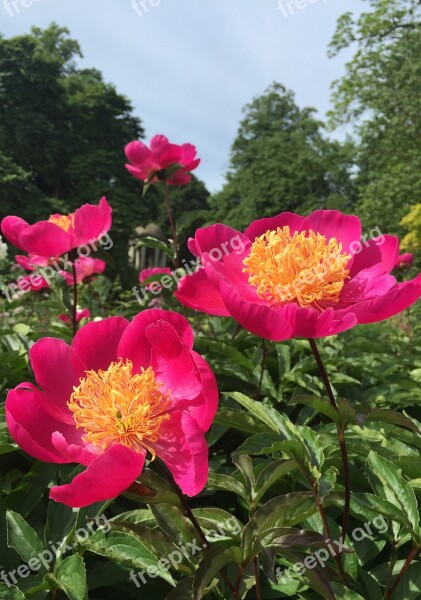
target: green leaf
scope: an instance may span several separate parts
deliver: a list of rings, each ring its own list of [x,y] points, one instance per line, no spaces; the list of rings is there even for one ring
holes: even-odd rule
[[[167,595],[165,600],[194,600],[193,593],[193,583],[194,577],[189,577],[180,581],[174,589]]]
[[[170,257],[174,261],[174,250],[168,245],[160,240],[152,237],[146,236],[137,242],[137,247],[146,247],[160,250]]]
[[[285,460],[274,460],[262,469],[257,478],[255,488],[255,501],[258,502],[270,488],[273,484],[284,476],[297,468],[295,461],[291,460]]]
[[[8,587],[8,586],[0,582],[0,600],[25,600],[25,596],[16,586],[12,586]]]
[[[193,596],[194,600],[201,600],[205,594],[207,586],[209,585],[221,570],[222,568],[231,563],[241,564],[242,560],[241,550],[236,546],[232,546],[228,548],[220,546],[213,546],[206,554],[199,566],[194,578],[193,587]]]
[[[275,409],[260,402],[258,402],[239,392],[235,392],[226,394],[240,404],[269,427],[272,430],[279,433],[283,431],[285,427],[285,419]]]
[[[330,584],[337,598],[341,598],[341,600],[366,600],[356,592],[345,587],[339,583],[331,582]]]
[[[409,483],[402,476],[401,470],[396,467],[393,463],[371,451],[368,457],[369,464],[372,471],[385,487],[391,491],[395,499],[396,506],[400,506],[402,510],[407,516],[410,530],[414,535],[414,539],[420,541],[420,532],[419,528],[420,520],[416,497],[414,491]]]
[[[417,434],[421,433],[417,425],[408,417],[396,411],[391,410],[387,409],[375,409],[368,413],[364,421],[365,423],[372,422],[377,422],[393,424],[410,430]]]
[[[248,433],[265,432],[269,432],[273,430],[267,425],[263,423],[253,415],[239,410],[224,408],[220,408],[214,418],[214,423],[237,429]]]
[[[138,569],[151,569],[155,575],[159,576],[174,586],[174,581],[168,570],[162,566],[158,557],[149,550],[137,537],[132,534],[124,532],[112,530],[108,532],[99,531],[85,540],[80,542],[80,546],[93,553],[103,556],[120,564]]]
[[[20,556],[26,562],[42,553],[45,548],[44,544],[35,531],[25,520],[21,515],[9,509],[6,513],[7,535],[7,541],[8,547],[13,548]]]
[[[253,466],[251,458],[245,454],[233,454],[232,457],[233,462],[241,472],[245,480],[246,484],[246,488],[250,498],[254,495],[255,483],[255,478],[253,470]]]
[[[268,432],[270,433],[260,433],[247,438],[245,442],[238,448],[235,451],[232,455],[242,454],[255,455],[272,454],[274,445],[275,444],[280,442],[280,438],[279,434]]]
[[[338,422],[338,414],[337,412],[326,398],[321,398],[317,396],[303,395],[295,395],[290,402],[293,404],[303,404],[312,408],[318,412],[322,413],[328,417],[337,424]]]
[[[249,496],[246,489],[242,483],[233,477],[223,474],[210,472],[207,485],[207,489],[218,489],[231,492],[240,496],[247,501],[249,500]]]
[[[64,591],[70,600],[87,600],[88,596],[88,591],[86,577],[86,571],[84,562],[81,556],[77,555],[73,555],[66,558],[56,566],[53,576],[48,576],[58,587]]]

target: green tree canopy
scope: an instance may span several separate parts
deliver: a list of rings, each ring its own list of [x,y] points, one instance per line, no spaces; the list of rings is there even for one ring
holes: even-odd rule
[[[94,69],[78,69],[75,61],[82,56],[78,43],[69,37],[68,29],[52,24],[46,29],[32,28],[30,34],[7,39],[0,37],[0,219],[9,214],[16,214],[30,221],[46,217],[53,212],[68,212],[87,202],[96,204],[105,194],[113,208],[113,256],[123,274],[127,273],[127,248],[128,240],[135,226],[153,221],[166,228],[166,215],[160,191],[152,190],[142,199],[142,185],[125,170],[124,146],[131,140],[142,138],[144,133],[140,119],[134,116],[131,102],[117,91],[113,85],[104,81],[100,72]],[[196,181],[191,188],[187,187],[177,191],[175,199],[176,216],[180,217],[186,211],[207,207],[208,192],[201,182]]]
[[[244,108],[245,116],[241,123],[233,145],[226,186],[211,201],[216,218],[237,227],[244,227],[253,219],[289,210],[309,213],[312,209],[332,207],[346,209],[353,205],[353,187],[348,171],[350,153],[348,146],[327,140],[322,133],[322,124],[314,116],[314,109],[308,108],[301,109],[296,105],[293,93],[276,82],[261,96],[254,100]]]
[[[330,46],[330,55],[335,55],[344,48],[356,47],[353,59],[348,63],[344,77],[334,83],[333,93],[334,107],[331,116],[333,123],[353,123],[359,143],[359,151],[356,159],[359,170],[357,181],[359,201],[358,210],[367,226],[379,226],[385,231],[402,234],[399,222],[411,205],[420,201],[421,185],[419,174],[421,169],[421,7],[419,0],[368,0],[372,11],[363,13],[356,21],[351,13],[344,14],[339,20],[336,32]]]

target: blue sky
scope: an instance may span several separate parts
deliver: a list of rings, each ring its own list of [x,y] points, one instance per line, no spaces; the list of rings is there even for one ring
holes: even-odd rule
[[[202,163],[196,172],[212,192],[222,187],[229,159],[229,152],[242,115],[242,107],[264,91],[275,80],[294,90],[299,106],[314,106],[322,118],[330,106],[330,83],[343,74],[345,62],[353,55],[346,51],[335,59],[327,59],[327,46],[335,29],[336,20],[343,13],[350,10],[359,13],[368,6],[363,0],[0,0],[0,31],[7,37],[27,32],[32,25],[43,27],[54,21],[69,28],[73,37],[80,42],[84,55],[81,65],[101,69],[106,80],[111,82],[133,102],[136,114],[142,118],[148,140],[154,133],[163,133],[176,143],[189,142],[196,144]],[[343,132],[339,131],[334,134],[342,138]]]

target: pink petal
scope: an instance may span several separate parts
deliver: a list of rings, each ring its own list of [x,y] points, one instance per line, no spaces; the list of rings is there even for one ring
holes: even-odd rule
[[[74,222],[74,235],[78,245],[85,245],[93,242],[99,239],[108,232],[111,226],[111,216],[112,210],[105,197],[100,200],[99,206],[86,204],[75,211]]]
[[[28,256],[24,255],[16,255],[15,258],[16,263],[23,267],[25,269],[29,271],[34,271],[35,269]]]
[[[360,271],[368,268],[380,263],[382,267],[382,272],[387,273],[391,272],[395,265],[399,250],[399,242],[398,237],[386,235],[382,237],[378,237],[361,242],[360,251],[354,254],[354,259],[350,273],[351,278]]]
[[[150,147],[153,153],[154,152],[160,151],[164,148],[169,144],[169,141],[167,137],[163,135],[158,134],[153,137],[150,142]]]
[[[289,226],[291,234],[296,231],[300,231],[305,218],[304,216],[289,212],[285,212],[273,217],[263,218],[253,221],[245,231],[244,233],[253,243],[256,238],[264,234],[269,230],[274,232],[278,227],[281,228]]]
[[[1,222],[1,231],[5,238],[11,243],[18,248],[22,250],[25,249],[21,246],[20,237],[23,232],[30,228],[30,225],[25,221],[19,217],[15,216],[6,216]]]
[[[355,275],[351,281],[346,281],[342,290],[339,303],[335,308],[342,308],[343,306],[352,304],[383,295],[396,285],[396,278],[384,272],[381,262],[373,266],[362,270]]]
[[[49,414],[59,420],[71,424],[75,423],[67,405],[74,387],[79,385],[80,378],[84,375],[83,365],[73,352],[71,347],[62,340],[54,338],[42,338],[33,344],[29,353],[31,365],[38,385],[44,390],[46,403]]]
[[[187,246],[191,254],[196,257],[199,256],[199,251],[197,248],[195,239],[191,237],[189,237],[187,241]]]
[[[148,161],[151,155],[151,151],[144,143],[137,141],[133,141],[126,145],[125,149],[125,153],[128,160],[134,165],[142,165],[146,161]]]
[[[160,309],[149,309],[141,312],[134,318],[125,331],[122,336],[118,348],[118,356],[124,359],[127,358],[133,362],[134,368],[134,372],[138,372],[141,367],[146,368],[150,365],[151,359],[151,346],[146,334],[146,328],[150,325],[161,321],[165,321],[171,324],[187,347],[192,349],[194,340],[194,333],[188,321],[181,315],[172,311],[164,311]]]
[[[196,152],[196,148],[193,144],[186,143],[181,145],[181,164],[186,165],[195,161]]]
[[[359,217],[347,215],[335,210],[317,210],[309,215],[303,222],[301,227],[301,231],[307,231],[312,230],[320,233],[325,236],[328,241],[334,237],[337,241],[342,243],[343,252],[354,254],[361,239],[361,223]]]
[[[225,305],[218,289],[209,279],[205,271],[201,270],[183,278],[179,281],[177,290],[174,294],[178,301],[192,309],[204,312],[208,314],[219,316],[231,316]]]
[[[199,370],[202,382],[202,392],[200,395],[200,403],[195,402],[187,409],[199,425],[201,429],[205,432],[210,428],[216,413],[218,406],[218,389],[216,379],[208,363],[196,352],[192,352],[193,357]]]
[[[63,457],[63,462],[73,462],[85,465],[89,465],[98,455],[86,446],[82,445],[74,444],[69,443],[63,435],[57,431],[52,434],[52,442],[55,448]],[[81,444],[84,444],[83,440]]]
[[[144,466],[145,454],[137,453],[122,445],[115,445],[103,454],[94,459],[89,465],[86,470],[75,477],[71,483],[51,488],[50,493],[51,499],[71,507],[78,508],[116,497],[126,490],[140,474]]]
[[[153,446],[158,456],[165,462],[183,493],[189,496],[194,496],[201,492],[206,484],[208,476],[208,447],[203,432],[196,421],[190,415],[179,412],[171,413],[171,419],[162,425],[160,432],[160,438]]]
[[[15,442],[26,452],[38,460],[56,463],[63,463],[68,462],[55,447],[52,442],[52,436],[54,432],[60,431],[73,443],[80,445],[80,436],[75,427],[64,423],[53,417],[47,409],[47,401],[41,392],[30,383],[22,383],[16,388],[9,391],[5,404],[6,420],[11,435]]]
[[[421,273],[415,279],[398,284],[382,296],[355,304],[345,309],[337,311],[338,316],[346,312],[352,312],[356,317],[359,324],[373,323],[387,319],[399,313],[408,308],[418,300],[421,296]]]
[[[230,227],[220,224],[216,224],[205,228],[198,229],[195,234],[196,248],[201,253],[209,253],[212,258],[216,259],[221,258],[232,252],[238,252],[242,253],[250,244],[249,239],[242,233]]]
[[[163,391],[170,393],[173,408],[177,409],[188,404],[187,400],[194,400],[202,391],[201,378],[190,350],[181,340],[173,326],[167,321],[160,320],[146,328],[146,336],[151,346],[151,364],[156,375],[157,380],[161,382]]]
[[[146,181],[149,177],[150,171],[151,173],[151,168],[144,169],[144,168],[141,169],[133,166],[129,164],[126,164],[125,167],[133,176],[143,181]]]
[[[59,256],[69,251],[74,247],[72,235],[66,232],[54,223],[47,221],[40,221],[21,232],[20,237],[21,248],[30,254],[34,254],[45,257],[54,257]]]
[[[129,323],[125,318],[116,316],[108,318],[98,322],[90,322],[83,326],[77,333],[72,342],[72,350],[75,356],[83,366],[85,371],[92,370],[97,371],[101,369],[106,371],[111,363],[117,361],[119,356],[117,350],[120,340]]]
[[[220,286],[221,295],[228,311],[235,320],[246,329],[252,333],[263,338],[275,341],[280,341],[288,339],[293,336],[293,330],[291,324],[281,316],[280,310],[272,308],[264,304],[259,304],[246,301],[239,293],[236,288],[224,281],[221,281]]]

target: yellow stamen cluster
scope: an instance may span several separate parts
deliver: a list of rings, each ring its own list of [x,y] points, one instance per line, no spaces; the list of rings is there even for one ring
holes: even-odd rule
[[[160,389],[161,385],[156,380],[152,366],[138,374],[133,374],[133,363],[129,360],[110,363],[108,370],[88,371],[74,390],[68,403],[77,427],[85,430],[84,440],[104,450],[115,444],[122,444],[136,451],[149,450],[155,459],[155,452],[150,445],[157,441],[162,424],[170,418],[168,411],[170,400]]]
[[[71,227],[74,228],[74,218],[75,216],[73,212],[68,215],[63,215],[57,214],[51,215],[48,221],[55,224],[66,232],[68,232]]]
[[[291,234],[289,226],[275,230],[269,230],[253,242],[249,256],[243,262],[245,267],[243,271],[249,274],[249,283],[257,288],[258,295],[272,305],[295,302],[302,307],[312,306],[320,309],[337,303],[346,278],[350,271],[346,268],[351,256],[342,251],[342,245],[333,237],[328,241],[322,234],[311,231]]]

